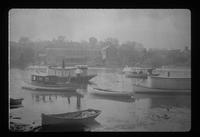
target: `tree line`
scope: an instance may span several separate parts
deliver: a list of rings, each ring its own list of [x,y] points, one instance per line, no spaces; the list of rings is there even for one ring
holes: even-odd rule
[[[189,67],[191,63],[191,56],[190,51],[187,46],[183,49],[170,50],[164,49],[157,49],[153,48],[149,49],[144,48],[144,47],[140,42],[130,41],[120,44],[117,38],[108,38],[102,41],[98,41],[95,37],[90,37],[88,41],[83,41],[79,42],[66,40],[64,36],[60,36],[50,41],[31,41],[28,37],[23,37],[17,42],[11,41],[9,42],[10,60],[10,66],[13,67],[23,68],[38,61],[38,57],[39,53],[45,53],[45,48],[50,47],[61,47],[72,48],[76,49],[80,47],[84,47],[86,49],[99,50],[100,52],[105,48],[107,54],[105,60],[101,57],[97,56],[98,57],[92,59],[95,63],[100,64],[104,66],[114,65],[120,67],[122,67],[126,65],[133,66],[157,67],[172,65],[177,66],[185,66]]]

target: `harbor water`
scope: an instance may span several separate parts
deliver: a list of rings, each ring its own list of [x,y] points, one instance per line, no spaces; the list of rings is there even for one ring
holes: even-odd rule
[[[10,126],[14,124],[24,125],[23,128],[18,130],[22,131],[28,131],[38,126],[38,132],[53,132],[58,131],[62,132],[69,131],[90,131],[94,132],[113,131],[117,132],[126,131],[189,131],[191,127],[191,95],[163,95],[161,94],[157,95],[145,94],[147,95],[134,94],[134,87],[133,83],[138,81],[137,79],[127,78],[122,74],[120,69],[102,68],[89,68],[89,73],[96,74],[98,75],[91,80],[91,84],[85,85],[80,85],[76,92],[62,92],[34,91],[26,90],[21,88],[23,81],[29,80],[29,72],[23,70],[15,69],[10,69],[9,92],[9,96],[13,98],[23,98],[22,107],[9,110],[9,118],[10,130],[15,130]],[[63,127],[41,127],[41,113],[50,114],[54,114],[70,112],[87,109],[89,108],[102,110],[102,112],[94,121],[86,125],[78,127],[77,126]],[[92,94],[95,88],[106,89],[116,91],[133,93],[133,98],[129,99],[101,96],[96,96]]]

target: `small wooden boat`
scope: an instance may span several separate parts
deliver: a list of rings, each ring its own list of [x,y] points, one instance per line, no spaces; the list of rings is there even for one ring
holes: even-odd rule
[[[100,96],[104,96],[109,97],[107,96],[112,97],[127,98],[129,98],[133,96],[133,93],[129,92],[125,92],[124,90],[124,92],[111,90],[107,89],[95,88],[94,89],[91,93],[91,94]]]
[[[92,98],[103,100],[115,101],[120,102],[127,102],[128,103],[136,101],[135,100],[134,96],[121,96],[123,97],[117,96],[109,96],[105,95],[91,94]]]
[[[64,125],[62,124],[66,125],[77,124],[82,124],[87,123],[87,122],[95,119],[101,112],[100,110],[90,109],[86,109],[88,110],[85,110],[73,112],[58,114],[43,114],[43,113],[41,114],[42,120],[42,125]]]

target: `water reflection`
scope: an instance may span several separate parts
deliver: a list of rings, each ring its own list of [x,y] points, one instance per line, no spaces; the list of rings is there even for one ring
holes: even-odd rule
[[[52,92],[54,91],[49,92],[45,91],[46,92],[36,91],[32,91],[31,94],[33,102],[34,104],[34,102],[38,104],[41,103],[39,104],[44,103],[42,104],[48,103],[46,104],[51,103],[53,103],[60,100],[61,99],[68,100],[66,101],[70,106],[71,102],[71,98],[76,98],[76,106],[77,110],[80,110],[81,108],[81,98],[85,97],[83,95],[76,92],[77,91],[69,92],[71,91],[67,92]]]
[[[134,102],[135,100],[136,99],[132,96],[121,97],[119,96],[113,96],[101,95],[97,95],[94,94],[90,95],[90,97],[96,99],[109,100],[113,101],[128,102]]]
[[[72,125],[74,124],[66,125],[68,124],[62,125],[56,125],[46,126],[42,126],[40,130],[38,131],[43,132],[72,132],[76,131],[74,132],[78,131],[76,132],[85,131],[90,131],[96,128],[101,127],[101,125],[98,121],[94,120],[86,122],[83,124],[76,124]]]
[[[148,94],[135,94],[135,96],[134,96],[138,102],[138,100],[144,100],[148,99],[148,102],[150,106],[150,108],[162,107],[166,106],[164,107],[185,107],[190,108],[191,106],[191,96],[189,95],[181,95],[177,94],[177,95],[155,94],[152,95]]]

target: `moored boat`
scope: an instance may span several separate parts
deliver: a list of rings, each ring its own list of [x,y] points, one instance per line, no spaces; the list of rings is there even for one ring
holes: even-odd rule
[[[189,77],[174,77],[158,76],[151,76],[150,75],[149,80],[151,87],[161,89],[168,89],[183,90],[190,90],[191,88],[191,78]]]
[[[89,92],[93,95],[104,96],[109,97],[107,96],[112,97],[127,98],[132,98],[133,97],[133,93],[131,92],[119,91],[115,91],[107,89],[95,88],[93,88],[92,92]]]
[[[65,67],[64,62],[62,67],[56,67],[50,66],[42,67],[42,72],[41,69],[37,70],[37,68],[31,75],[31,82],[27,83],[27,81],[24,85],[23,88],[27,89],[36,90],[46,90],[48,91],[57,90],[61,91],[66,90],[76,90],[80,84],[84,84],[88,83],[90,79],[96,76],[97,75],[88,75],[87,72],[88,67],[85,65],[78,65],[74,67]]]
[[[190,93],[191,91],[191,78],[189,77],[174,77],[156,76],[149,76],[146,82],[146,83],[141,82],[139,83],[134,84],[134,89],[135,93],[169,93]]]
[[[67,124],[65,125],[72,124],[83,124],[89,121],[91,121],[95,119],[99,114],[100,116],[101,111],[99,110],[92,109],[89,109],[85,110],[73,112],[58,114],[43,114],[42,112],[41,116],[42,120],[42,125],[63,125]]]
[[[101,89],[97,90],[93,90],[90,95],[93,97],[91,98],[99,99],[115,101],[124,102],[134,102],[135,100],[134,95],[133,97],[133,93],[122,92],[116,91],[112,91]],[[116,93],[113,93],[114,92]]]
[[[189,89],[165,89],[153,88],[142,85],[141,85],[137,84],[139,85],[134,85],[134,91],[135,93],[146,94],[191,94],[191,90]]]

